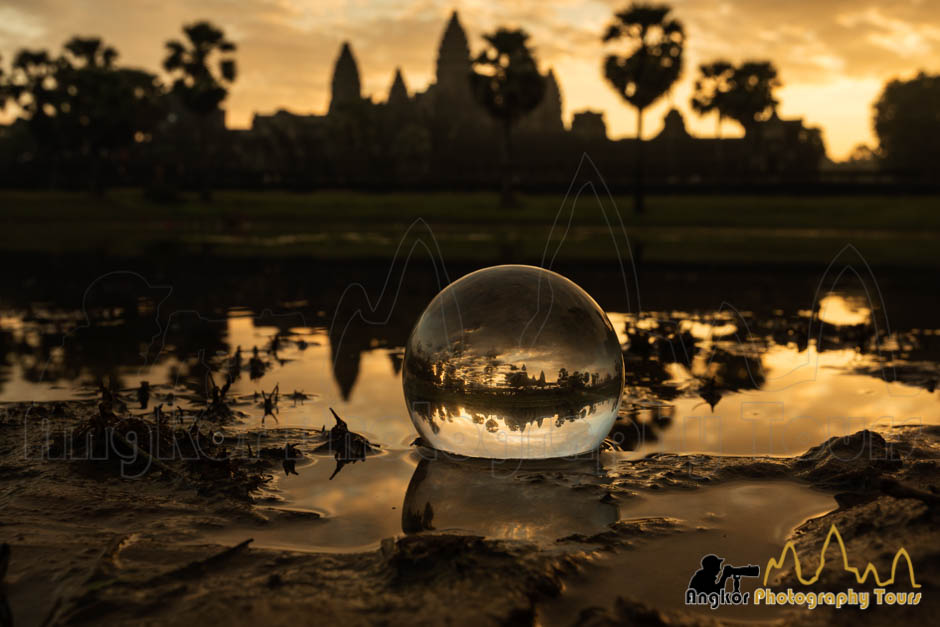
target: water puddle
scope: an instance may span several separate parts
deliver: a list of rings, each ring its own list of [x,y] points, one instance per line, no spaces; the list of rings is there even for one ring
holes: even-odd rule
[[[392,304],[350,302],[350,285],[369,272],[355,267],[332,278],[324,272],[297,286],[297,273],[261,270],[239,275],[220,286],[181,283],[173,307],[163,302],[167,295],[135,275],[99,280],[71,299],[55,300],[57,274],[34,283],[33,292],[0,291],[0,403],[96,398],[99,380],[120,390],[129,414],[147,416],[162,402],[165,412],[182,408],[185,424],[206,404],[211,378],[220,383],[233,374],[229,395],[240,420],[219,429],[230,435],[257,431],[301,433],[334,424],[329,409],[334,408],[354,431],[381,445],[381,453],[346,467],[331,480],[335,467],[331,457],[307,453],[295,476],[278,476],[264,505],[298,513],[295,518],[249,529],[259,546],[346,552],[376,547],[383,538],[429,530],[461,532],[550,543],[565,535],[596,533],[620,518],[660,515],[678,517],[709,530],[679,534],[641,558],[643,546],[624,555],[624,561],[614,584],[671,598],[689,572],[688,556],[710,549],[736,561],[758,559],[802,519],[830,508],[832,499],[795,485],[717,487],[698,491],[646,495],[615,505],[604,501],[598,473],[557,467],[518,473],[501,466],[482,471],[440,460],[423,460],[410,446],[416,435],[404,401],[401,374],[404,344],[419,314],[437,291],[436,277],[428,271]],[[888,327],[881,303],[872,303],[864,290],[828,292],[812,307],[802,288],[776,292],[749,297],[751,308],[716,308],[714,291],[731,283],[716,280],[700,289],[701,278],[689,279],[681,291],[669,276],[652,288],[660,306],[635,315],[606,306],[624,357],[627,390],[611,437],[622,450],[610,454],[621,460],[660,451],[725,455],[795,455],[827,439],[873,426],[937,423],[935,388],[940,374],[940,331],[919,305],[924,294],[918,283],[900,302],[900,322]],[[602,306],[619,283],[591,268],[584,285]],[[262,395],[279,387],[278,412],[263,419]],[[146,407],[139,406],[136,391],[147,380],[152,392]],[[217,532],[216,540],[244,539],[244,528]],[[652,570],[656,552],[674,557]],[[783,517],[765,514],[771,501]],[[377,284],[386,279],[387,266],[381,265]],[[708,504],[728,502],[720,512]],[[709,510],[719,519],[701,520]]]
[[[286,512],[298,512],[301,522],[286,522],[270,527],[247,527],[211,533],[211,541],[231,541],[251,533],[256,546],[283,549],[327,551],[351,551],[375,549],[384,538],[424,532],[469,534],[501,539],[524,540],[548,546],[560,538],[577,533],[600,533],[619,518],[617,505],[604,497],[604,475],[597,459],[534,461],[512,461],[450,460],[423,448],[420,452],[395,451],[367,459],[368,475],[366,466],[346,468],[331,481],[327,479],[335,467],[331,458],[315,458],[313,464],[298,466],[299,476],[280,477],[273,489],[279,500],[264,505]],[[322,516],[317,520],[304,519],[304,512]]]
[[[643,493],[621,505],[620,518],[629,519],[664,516],[679,518],[686,529],[678,533],[647,539],[637,538],[633,547],[627,550],[603,554],[585,574],[569,582],[562,597],[547,604],[540,618],[546,626],[573,624],[576,615],[568,599],[577,598],[581,608],[595,606],[609,609],[618,596],[629,597],[654,607],[665,609],[685,609],[684,593],[703,555],[715,554],[734,566],[757,565],[763,571],[770,557],[776,557],[790,532],[807,519],[822,515],[838,507],[832,495],[789,482],[748,481],[731,483],[692,491],[652,493]],[[780,607],[748,606],[695,609],[706,615],[732,620],[766,620],[780,614]],[[741,578],[741,592],[752,591],[760,582],[759,578]]]

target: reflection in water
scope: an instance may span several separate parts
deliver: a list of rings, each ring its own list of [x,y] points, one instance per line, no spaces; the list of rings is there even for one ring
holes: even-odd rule
[[[608,441],[613,448],[622,451],[633,451],[644,445],[649,445],[658,441],[661,433],[667,431],[672,424],[675,411],[675,405],[656,405],[633,403],[624,403],[617,420],[608,435]]]
[[[407,488],[401,515],[401,528],[404,533],[417,533],[423,531],[459,531],[491,537],[550,542],[575,533],[598,533],[619,518],[618,505],[605,497],[602,487],[579,483],[579,490],[546,479],[545,474],[587,478],[597,475],[596,460],[565,461],[552,460],[551,465],[513,462],[453,461],[442,455],[434,459],[421,459]]]
[[[418,321],[406,345],[403,386],[412,420],[425,441],[435,448],[476,458],[545,458],[575,455],[595,448],[605,436],[617,414],[623,383],[623,363],[619,342],[611,324],[599,306],[578,286],[558,274],[528,266],[499,266],[474,272],[455,282],[435,297]]]
[[[621,506],[621,517],[626,520],[665,516],[679,519],[697,532],[636,538],[629,551],[600,553],[594,568],[569,584],[565,597],[547,603],[540,622],[547,627],[575,625],[579,616],[565,598],[579,598],[584,606],[606,607],[625,590],[650,606],[679,608],[702,615],[701,624],[764,624],[784,614],[785,607],[758,605],[725,606],[714,609],[683,606],[683,596],[674,592],[685,588],[702,555],[707,552],[716,554],[733,564],[754,563],[778,552],[784,541],[794,528],[809,518],[824,514],[836,508],[837,504],[832,496],[794,483],[774,481],[741,481],[684,492],[678,499],[674,492],[642,492],[632,499],[625,499]],[[686,620],[690,624],[700,624],[696,616]],[[637,568],[647,564],[654,564],[655,568]]]
[[[409,282],[409,292],[390,311],[380,310],[367,321],[354,315],[366,305],[353,302],[332,322],[341,293],[361,272],[358,268],[331,284],[323,271],[307,284],[294,285],[302,272],[244,272],[222,285],[174,285],[175,304],[140,280],[116,277],[94,283],[82,307],[85,285],[71,295],[55,282],[58,272],[35,282],[40,295],[14,287],[0,293],[0,402],[92,398],[101,379],[120,388],[129,414],[140,415],[165,402],[164,413],[184,408],[188,420],[212,399],[214,388],[232,380],[227,398],[240,419],[221,428],[227,432],[261,427],[265,393],[280,385],[279,424],[267,417],[266,429],[331,428],[330,406],[348,421],[348,428],[382,447],[363,464],[348,466],[336,475],[335,451],[318,452],[297,436],[305,461],[275,481],[279,506],[320,513],[320,521],[298,520],[296,526],[247,529],[264,546],[356,551],[406,530],[464,528],[480,533],[530,536],[591,532],[612,514],[592,493],[551,487],[557,476],[535,471],[509,482],[503,470],[475,472],[445,460],[428,461],[418,475],[410,446],[416,432],[402,395],[404,347],[422,306],[436,294],[434,276]],[[803,310],[812,290],[779,294],[776,274],[774,290],[741,311],[712,310],[715,284],[693,291],[698,282],[679,290],[664,279],[658,310],[638,314],[607,313],[617,335],[615,354],[623,354],[627,386],[619,415],[609,436],[619,447],[605,456],[642,456],[656,452],[797,455],[827,438],[879,424],[937,421],[935,388],[940,377],[940,333],[920,283],[892,299],[891,329],[875,305],[868,320],[833,315],[835,304],[854,313],[865,306],[864,294],[823,294],[822,306]],[[555,426],[558,417],[613,411],[614,403],[604,398],[605,369],[581,359],[578,345],[563,352],[566,362],[548,364],[529,351],[536,323],[506,344],[516,350],[497,360],[483,343],[482,374],[495,382],[483,404],[473,404],[463,370],[429,366],[433,381],[451,386],[417,408],[428,413],[419,422],[444,428],[463,421],[485,434],[492,406],[498,431],[508,435],[562,429],[587,422],[580,417]],[[531,394],[552,391],[550,403],[563,399],[559,408],[527,404]],[[675,513],[675,499],[666,499],[663,513]],[[244,541],[245,530],[237,530],[227,543]],[[603,281],[597,280],[591,291],[604,298]],[[410,481],[407,512],[400,511]],[[483,332],[466,324],[471,339]],[[645,283],[644,304],[655,285]]]
[[[414,428],[402,396],[404,345],[424,300],[434,295],[416,281],[416,292],[389,311],[376,314],[382,325],[355,318],[357,305],[330,330],[331,315],[342,290],[326,287],[304,294],[312,300],[279,301],[270,292],[292,294],[290,281],[271,286],[272,275],[266,274],[252,297],[230,284],[207,294],[203,285],[172,307],[162,301],[167,294],[130,275],[110,276],[71,296],[54,283],[55,275],[35,284],[50,290],[34,301],[21,289],[6,291],[0,313],[0,401],[59,400],[94,397],[100,380],[121,390],[130,413],[140,415],[165,402],[164,410],[182,408],[191,414],[205,407],[213,392],[212,378],[221,387],[231,378],[230,400],[243,421],[225,428],[259,427],[264,411],[261,390],[299,391],[279,407],[278,424],[267,418],[266,427],[331,427],[330,405],[349,420],[349,428],[376,443],[401,450],[414,440]],[[797,298],[771,303],[780,309],[757,311],[650,311],[641,315],[609,313],[626,361],[624,404],[611,436],[637,456],[653,451],[796,454],[828,437],[851,432],[877,423],[936,422],[934,391],[940,380],[940,333],[917,305],[924,292],[916,289],[906,299],[894,297],[898,312],[921,317],[884,324],[884,314],[861,293],[824,293],[817,308],[802,309]],[[495,359],[484,342],[481,375],[493,379],[492,393],[479,402],[466,392],[475,380],[458,369],[429,365],[434,394],[413,408],[428,431],[461,423],[484,435],[493,426],[503,439],[543,430],[554,432],[587,422],[579,416],[612,411],[614,403],[605,399],[605,369],[581,362],[578,350],[562,351],[570,362],[546,364],[530,353],[532,324],[509,345],[517,349],[505,359]],[[836,308],[860,315],[869,309],[868,320],[831,315]],[[374,472],[358,466],[343,473],[361,477]],[[549,408],[528,402],[545,391]],[[258,379],[250,378],[257,347]],[[466,332],[468,338],[480,337],[483,328]],[[186,293],[186,284],[179,284],[173,293]]]
[[[867,299],[857,295],[830,293],[820,299],[818,306],[818,317],[820,321],[828,324],[840,326],[852,326],[865,324],[870,321],[872,312]]]
[[[766,381],[759,353],[751,354],[737,354],[716,346],[705,353],[698,356],[691,365],[691,373],[702,382],[697,393],[709,406],[713,413],[723,395],[729,392],[738,392],[744,390],[755,390],[761,388]]]
[[[349,430],[347,423],[330,407],[330,411],[335,420],[335,424],[329,432],[327,437],[327,441],[315,451],[320,453],[327,452],[333,454],[336,462],[335,470],[328,480],[333,479],[342,469],[347,464],[365,461],[367,455],[377,452],[378,447],[359,434]]]

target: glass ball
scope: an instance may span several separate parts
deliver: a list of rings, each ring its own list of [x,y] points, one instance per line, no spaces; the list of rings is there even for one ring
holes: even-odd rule
[[[452,283],[436,296],[421,315],[406,344],[403,371],[404,393],[411,419],[426,444],[438,450],[466,457],[513,459],[565,457],[588,452],[599,446],[617,417],[623,386],[623,361],[619,341],[606,314],[586,292],[567,278],[545,269],[520,265],[503,265],[478,270]]]

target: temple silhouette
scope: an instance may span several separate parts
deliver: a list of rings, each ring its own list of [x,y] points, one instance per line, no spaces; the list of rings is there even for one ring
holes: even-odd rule
[[[351,43],[343,43],[333,69],[329,110],[325,115],[298,115],[282,109],[271,115],[255,114],[250,130],[230,131],[234,152],[244,174],[242,180],[259,180],[263,185],[313,187],[328,185],[353,186],[487,187],[498,180],[498,127],[474,101],[470,87],[471,53],[466,32],[455,10],[446,24],[437,52],[434,80],[424,91],[411,92],[401,69],[396,70],[384,101],[363,96],[359,68]],[[744,137],[725,139],[695,137],[688,132],[682,114],[674,107],[665,115],[661,132],[646,143],[647,171],[653,182],[676,183],[723,179],[731,180],[757,176],[765,180],[814,179],[825,156],[820,130],[806,127],[801,119],[784,120],[775,115],[750,129]],[[553,70],[547,69],[545,98],[514,129],[519,185],[536,188],[566,185],[582,153],[588,153],[613,185],[630,186],[636,150],[635,139],[609,140],[602,112],[587,110],[574,112],[569,129],[562,120],[562,89]]]
[[[437,51],[433,82],[421,92],[409,89],[406,75],[396,69],[385,97],[363,95],[359,64],[352,43],[343,42],[334,65],[328,111],[321,115],[296,114],[283,109],[271,114],[255,114],[250,129],[228,129],[223,109],[209,116],[193,116],[172,93],[166,96],[168,112],[149,138],[115,154],[100,175],[110,186],[146,186],[156,197],[173,196],[173,190],[198,188],[209,179],[214,187],[310,190],[323,188],[467,190],[496,188],[501,178],[501,130],[471,93],[471,45],[456,10],[445,24]],[[806,127],[801,119],[781,120],[775,113],[767,120],[749,127],[744,137],[724,139],[699,137],[689,134],[681,112],[672,108],[662,121],[662,131],[644,143],[647,185],[673,190],[681,187],[763,185],[819,182],[820,167],[827,160],[820,130]],[[519,188],[532,191],[566,190],[583,154],[590,156],[612,190],[632,188],[637,147],[635,138],[609,139],[602,111],[573,111],[569,127],[562,118],[564,77],[545,69],[545,94],[539,105],[516,124],[513,133],[513,175]],[[0,129],[0,185],[70,187],[86,186],[86,170],[81,154],[67,151],[45,156],[25,120],[21,118]],[[200,154],[193,136],[203,136],[211,157]],[[599,60],[596,81],[604,81]]]

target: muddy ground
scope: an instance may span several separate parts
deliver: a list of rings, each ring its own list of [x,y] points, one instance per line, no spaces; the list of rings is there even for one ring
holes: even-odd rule
[[[58,624],[265,624],[539,624],[545,622],[546,604],[560,600],[575,610],[576,625],[717,624],[720,620],[700,612],[651,607],[641,598],[611,597],[607,606],[581,606],[578,597],[566,597],[566,582],[591,570],[598,555],[629,551],[649,537],[697,532],[675,517],[616,521],[602,534],[561,537],[552,546],[426,531],[387,539],[373,552],[332,554],[255,549],[248,540],[228,547],[199,543],[205,531],[233,526],[273,527],[305,514],[272,508],[257,494],[273,473],[285,471],[282,452],[288,436],[271,429],[262,450],[240,450],[207,427],[197,427],[208,458],[145,464],[127,454],[138,450],[127,424],[102,416],[95,402],[8,405],[0,409],[0,541],[0,578],[8,557],[0,609],[0,625]],[[835,511],[803,523],[791,536],[807,570],[815,570],[813,551],[836,522],[855,564],[875,563],[883,569],[899,545],[912,554],[923,597],[918,607],[858,610],[794,609],[775,620],[780,624],[926,624],[940,614],[940,537],[939,530],[940,427],[912,427],[834,438],[794,458],[720,457],[657,454],[635,461],[621,461],[598,476],[519,472],[519,481],[557,482],[559,489],[592,490],[599,499],[627,500],[641,488],[674,492],[679,499],[686,491],[742,479],[787,479],[831,490],[839,506]],[[120,436],[110,444],[112,453],[125,454],[124,474],[141,474],[136,478],[121,478],[121,459],[73,459],[77,450],[87,457],[101,456],[101,439],[110,426]],[[845,585],[839,571],[827,568],[816,585],[803,589],[831,590]],[[304,443],[329,442],[328,432],[315,432]]]

